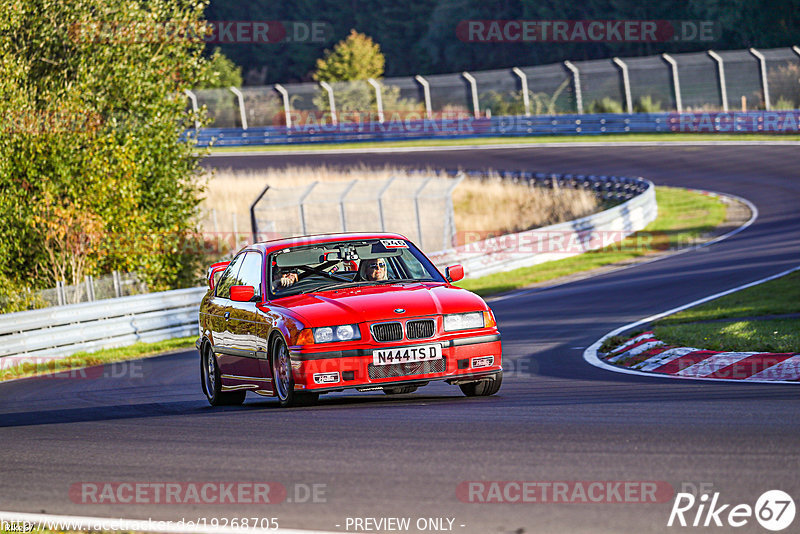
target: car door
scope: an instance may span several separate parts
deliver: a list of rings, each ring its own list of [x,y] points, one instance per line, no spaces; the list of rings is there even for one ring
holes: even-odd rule
[[[231,262],[220,278],[216,286],[214,295],[209,302],[208,311],[210,318],[210,327],[212,334],[213,345],[221,372],[224,372],[223,368],[228,362],[228,353],[230,346],[230,317],[232,309],[232,302],[230,298],[230,288],[234,285],[238,285],[238,274],[245,257],[245,253],[240,253]]]
[[[266,357],[266,343],[265,334],[268,329],[264,322],[264,315],[256,305],[261,302],[264,286],[264,263],[262,254],[257,251],[248,251],[240,269],[237,279],[237,285],[253,286],[255,290],[253,300],[249,302],[239,302],[231,301],[231,313],[229,322],[230,350],[229,366],[226,373],[233,376],[261,378],[263,374],[263,366],[258,360]]]

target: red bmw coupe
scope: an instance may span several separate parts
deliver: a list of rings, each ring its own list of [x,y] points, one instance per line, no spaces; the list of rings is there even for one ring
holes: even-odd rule
[[[493,313],[479,296],[450,284],[464,277],[462,265],[448,267],[443,276],[426,256],[401,234],[350,233],[311,236],[262,242],[245,247],[231,261],[214,264],[208,270],[209,289],[200,306],[198,350],[200,354],[202,387],[211,405],[242,404],[248,390],[264,396],[277,396],[282,406],[314,403],[322,393],[356,389],[360,391],[381,390],[388,394],[410,393],[436,379],[458,386],[466,396],[487,396],[498,392],[502,379],[500,336]]]

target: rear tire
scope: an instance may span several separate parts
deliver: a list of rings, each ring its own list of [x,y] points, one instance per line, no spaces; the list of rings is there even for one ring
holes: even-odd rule
[[[210,347],[206,346],[202,352],[201,363],[201,373],[203,389],[209,402],[212,406],[231,405],[240,405],[244,402],[246,395],[246,391],[242,390],[229,392],[222,392],[222,383],[218,365],[215,357]]]
[[[498,392],[501,387],[503,372],[501,371],[494,376],[494,380],[483,380],[459,385],[460,389],[465,395],[470,397],[475,396],[488,396],[493,395]]]
[[[271,359],[273,375],[273,386],[281,406],[286,407],[309,405],[315,404],[318,400],[320,394],[311,392],[301,392],[295,391],[291,362],[286,344],[280,336],[276,336],[272,342]]]
[[[386,388],[383,389],[384,393],[388,395],[392,395],[407,394],[412,393],[418,389],[418,386],[398,386],[400,387]]]

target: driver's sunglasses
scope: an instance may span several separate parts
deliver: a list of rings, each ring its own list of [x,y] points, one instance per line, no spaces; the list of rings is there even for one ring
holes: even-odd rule
[[[372,269],[380,268],[384,268],[386,267],[386,263],[384,262],[375,262],[377,263],[372,263],[367,266]]]

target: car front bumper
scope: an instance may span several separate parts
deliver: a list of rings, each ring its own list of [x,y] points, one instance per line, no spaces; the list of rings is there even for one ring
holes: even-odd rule
[[[494,378],[502,369],[502,348],[499,332],[465,337],[457,337],[449,339],[420,340],[420,343],[405,343],[397,346],[411,346],[437,342],[442,348],[442,359],[423,362],[373,365],[373,350],[386,348],[378,345],[333,351],[319,350],[319,346],[307,347],[292,347],[290,353],[296,390],[304,390],[322,392],[354,388],[362,389],[409,386],[439,380],[457,383],[463,380],[467,381]]]

